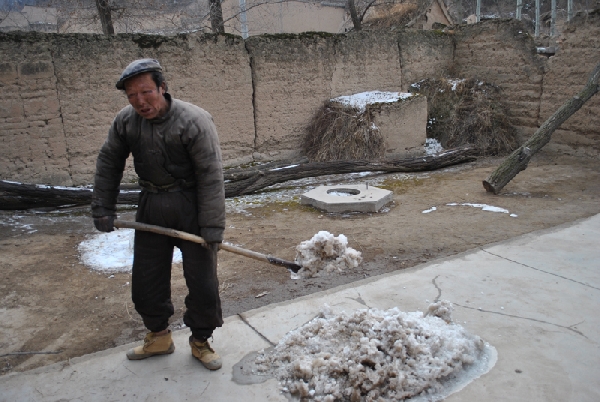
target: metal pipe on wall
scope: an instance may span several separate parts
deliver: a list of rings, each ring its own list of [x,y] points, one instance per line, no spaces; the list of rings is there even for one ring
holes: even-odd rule
[[[535,37],[538,37],[540,33],[540,0],[536,0],[535,3],[535,16],[536,14],[535,21]]]
[[[556,0],[552,0],[551,3],[551,35],[552,37],[556,35]]]

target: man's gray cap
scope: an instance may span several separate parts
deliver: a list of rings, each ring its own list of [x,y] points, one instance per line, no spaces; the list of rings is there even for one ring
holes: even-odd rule
[[[116,84],[116,88],[120,90],[124,90],[124,81],[136,75],[146,72],[158,71],[162,71],[162,67],[156,59],[142,59],[136,60],[130,63],[123,71],[119,79]]]

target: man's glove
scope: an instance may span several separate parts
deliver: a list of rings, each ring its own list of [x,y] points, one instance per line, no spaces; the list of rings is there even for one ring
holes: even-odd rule
[[[202,243],[202,246],[209,250],[214,251],[212,252],[217,253],[219,250],[219,246],[221,242],[205,242],[207,243]]]
[[[114,224],[115,216],[110,215],[108,216],[96,217],[93,219],[96,229],[103,232],[110,232],[114,231]]]

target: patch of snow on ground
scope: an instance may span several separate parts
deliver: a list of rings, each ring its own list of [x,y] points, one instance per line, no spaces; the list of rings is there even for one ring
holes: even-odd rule
[[[349,313],[333,314],[328,306],[324,307],[318,316],[301,327],[286,334],[273,349],[260,351],[254,359],[255,374],[275,376],[280,382],[282,391],[301,398],[319,401],[385,401],[410,399],[415,400],[439,400],[456,390],[458,383],[468,382],[482,374],[482,365],[488,371],[493,363],[493,350],[480,337],[470,334],[460,325],[451,322],[452,305],[445,300],[431,305],[426,316],[421,312],[402,312],[397,307],[389,310],[363,309]]]
[[[346,96],[341,96],[330,100],[333,102],[337,102],[349,107],[353,107],[358,109],[362,112],[365,111],[367,105],[378,103],[393,103],[403,99],[407,99],[413,95],[410,93],[388,92],[376,91],[372,91],[368,92],[364,92]]]
[[[457,87],[458,84],[463,82],[466,80],[464,79],[448,79],[448,83],[452,85],[452,91],[456,91]]]
[[[427,138],[426,141],[425,145],[425,149],[426,155],[434,155],[439,153],[443,151],[444,150],[442,146],[439,142],[439,141],[433,138]]]
[[[80,260],[87,266],[94,270],[106,272],[131,272],[133,257],[134,229],[120,229],[109,233],[101,233],[93,236],[79,244],[78,248],[80,255]],[[182,261],[182,256],[180,250],[176,248],[173,257],[173,262],[178,263]]]
[[[293,279],[316,277],[335,272],[341,273],[344,269],[357,267],[362,261],[362,257],[360,252],[348,246],[348,240],[346,236],[342,234],[336,237],[332,234],[326,231],[320,231],[309,240],[304,241],[296,247],[296,253],[295,262],[302,267],[298,273],[293,276]]]
[[[496,212],[505,213],[509,214],[509,211],[503,208],[492,206],[485,204],[462,203],[461,204],[455,203],[454,203],[449,203],[445,205],[452,206],[468,206],[478,208],[480,208],[484,211]]]

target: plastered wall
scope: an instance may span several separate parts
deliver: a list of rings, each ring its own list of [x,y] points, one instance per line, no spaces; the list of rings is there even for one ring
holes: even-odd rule
[[[244,42],[240,37],[189,34],[170,37],[135,35],[104,36],[100,35],[19,33],[0,34],[0,179],[57,185],[79,185],[91,183],[97,154],[114,116],[128,101],[114,85],[124,67],[132,60],[143,57],[154,57],[161,60],[172,96],[200,105],[212,114],[218,129],[226,165],[234,165],[257,160],[281,159],[298,153],[304,128],[315,110],[330,98],[371,90],[406,91],[410,84],[427,77],[475,77],[501,86],[511,106],[511,113],[523,137],[530,135],[563,101],[581,88],[594,65],[600,61],[600,23],[596,14],[577,22],[561,38],[560,51],[550,59],[536,54],[532,40],[517,21],[490,21],[461,27],[446,33],[435,31],[365,32],[342,35],[314,33],[252,37]],[[591,135],[599,135],[599,100],[598,96],[562,126],[560,140],[584,142]],[[129,167],[124,180],[134,181],[134,174]]]

